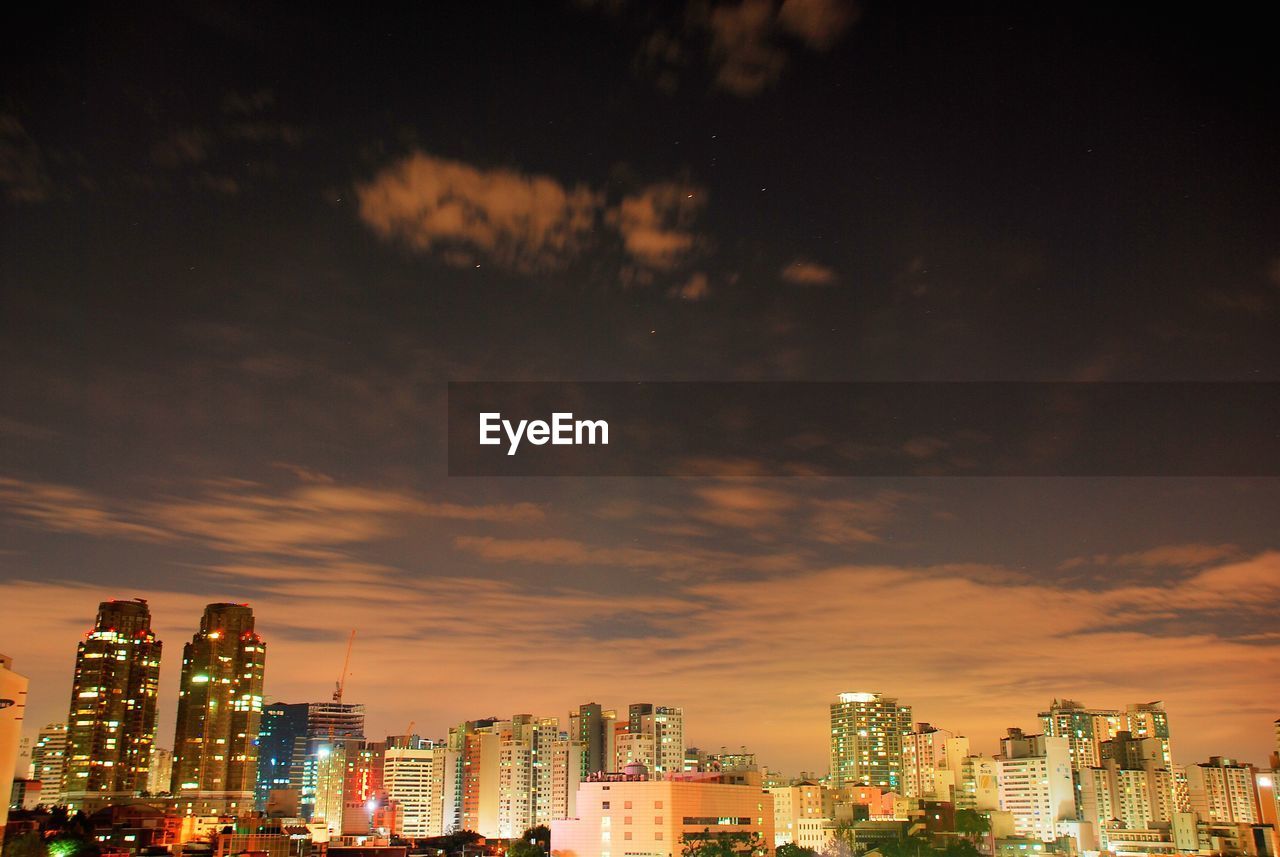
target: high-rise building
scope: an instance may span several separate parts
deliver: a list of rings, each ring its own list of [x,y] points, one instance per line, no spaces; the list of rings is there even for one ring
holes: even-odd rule
[[[67,726],[63,723],[48,723],[41,729],[31,752],[33,778],[41,782],[41,802],[48,806],[57,806],[65,803],[65,785],[67,738]]]
[[[949,787],[954,781],[942,783],[941,797],[938,771],[946,768],[947,741],[955,737],[950,731],[936,728],[927,723],[918,723],[913,731],[904,735],[902,749],[903,769],[902,793],[905,797],[951,800]]]
[[[28,679],[14,670],[11,657],[0,654],[0,784],[4,785],[4,799],[0,801],[0,843],[2,843],[9,810],[9,787],[15,780],[15,773],[26,773],[17,771],[19,750],[26,707]]]
[[[168,793],[172,783],[173,754],[171,750],[165,748],[153,746],[151,753],[151,763],[147,791],[153,795]]]
[[[533,824],[547,825],[554,816],[554,784],[553,767],[556,743],[569,737],[560,730],[559,720],[554,717],[539,718],[532,726],[531,743],[531,760],[533,779]]]
[[[206,606],[197,632],[184,648],[175,735],[171,790],[179,799],[179,810],[198,815],[245,812],[252,809],[257,778],[258,740],[263,701],[265,644],[254,629],[252,608],[241,604],[217,603]]]
[[[347,703],[335,700],[306,704],[306,731],[302,741],[296,741],[290,774],[290,787],[298,791],[302,816],[309,819],[319,817],[318,805],[325,803],[331,816],[336,813],[344,801],[345,766],[365,740],[365,705],[358,703]]]
[[[1121,731],[1100,745],[1101,764],[1080,771],[1080,819],[1090,823],[1100,839],[1100,848],[1114,850],[1146,832],[1171,825],[1177,812],[1175,776],[1165,762],[1167,742],[1156,736],[1135,737],[1127,731]]]
[[[1114,709],[1091,709],[1074,700],[1054,698],[1048,710],[1038,714],[1045,736],[1067,738],[1073,770],[1077,771],[1098,765],[1100,761],[1100,744],[1122,728],[1126,721],[1122,712]]]
[[[1051,842],[1059,837],[1061,830],[1059,823],[1075,818],[1075,791],[1072,773],[1069,741],[1065,737],[1023,734],[1020,729],[1010,729],[1008,736],[1001,741],[1002,753],[997,759],[1000,810],[1011,813],[1016,835]]]
[[[980,754],[967,754],[956,759],[948,758],[948,765],[954,764],[954,768],[949,768],[947,774],[954,772],[955,783],[952,788],[953,800],[956,809],[966,809],[985,812],[999,809],[999,762],[991,756]]]
[[[623,728],[615,729],[614,771],[621,770],[629,763],[637,762],[645,765],[654,779],[683,771],[685,747],[684,740],[683,710],[677,707],[653,705],[649,703],[634,703],[629,706],[627,722]]]
[[[830,707],[830,735],[831,785],[836,788],[848,785],[866,784],[899,791],[903,781],[902,749],[904,736],[912,730],[912,711],[910,706],[902,704],[895,698],[876,693],[841,693]]]
[[[613,739],[615,717],[612,712],[607,712],[596,702],[580,705],[577,714],[570,714],[571,732],[575,734],[583,749],[583,778],[593,773],[608,770],[614,762]]]
[[[394,834],[408,838],[424,838],[444,835],[456,829],[453,820],[458,812],[453,808],[458,800],[455,775],[459,760],[458,751],[425,741],[421,747],[387,747],[383,764],[383,781],[388,801],[397,806]]]
[[[1202,821],[1230,824],[1260,824],[1259,805],[1254,767],[1229,758],[1214,756],[1206,763],[1187,766],[1186,771],[1189,807]]]
[[[100,603],[94,625],[78,646],[68,719],[65,795],[66,802],[75,809],[92,808],[99,804],[136,796],[147,789],[156,725],[159,676],[162,645],[151,629],[151,614],[144,599],[129,601],[108,601]]]
[[[290,789],[293,784],[293,769],[295,754],[300,754],[306,738],[309,706],[305,703],[292,704],[276,702],[264,706],[259,728],[258,751],[258,765],[255,794],[255,807],[260,810],[265,809],[271,790]]]
[[[1126,729],[1134,738],[1153,739],[1159,742],[1164,767],[1172,771],[1173,763],[1170,745],[1170,736],[1168,716],[1160,700],[1144,703],[1135,703],[1127,705],[1125,715]]]
[[[554,742],[551,749],[551,760],[550,771],[551,813],[549,818],[544,820],[540,819],[540,823],[547,824],[553,820],[572,818],[576,816],[578,788],[582,780],[583,757],[585,753],[581,743],[575,738],[565,736]]]
[[[292,760],[288,766],[289,788],[296,790],[302,818],[314,820],[323,818],[334,831],[342,830],[342,817],[347,779],[347,766],[353,762],[365,741],[365,706],[359,702],[307,702],[301,706],[306,715],[306,727],[301,735],[293,735],[299,716],[297,706],[278,707],[278,720],[272,725],[280,734],[275,746],[283,753],[285,743],[293,743]],[[283,779],[282,757],[276,755],[278,779]],[[276,788],[286,788],[282,783],[269,783],[266,792]]]

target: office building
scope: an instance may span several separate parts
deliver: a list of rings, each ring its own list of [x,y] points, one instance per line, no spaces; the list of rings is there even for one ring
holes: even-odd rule
[[[1068,738],[1043,735],[1024,735],[1020,729],[1010,729],[1007,737],[1002,740],[1002,753],[997,759],[1000,809],[1012,814],[1015,834],[1051,843],[1059,837],[1060,822],[1075,819],[1075,791]]]
[[[266,645],[255,632],[252,608],[241,604],[217,603],[207,605],[192,641],[184,646],[173,754],[172,793],[179,798],[178,811],[194,815],[239,814],[252,809],[255,795]]]
[[[68,718],[64,795],[71,808],[91,810],[106,803],[134,797],[147,790],[156,725],[159,676],[162,645],[151,629],[151,614],[144,599],[129,601],[108,601],[100,603],[93,627],[78,645]]]
[[[147,790],[152,795],[168,794],[171,787],[172,781],[173,754],[171,750],[165,748],[153,746],[151,753],[151,762]]]
[[[301,756],[306,739],[309,707],[306,703],[291,704],[276,702],[264,706],[260,721],[258,745],[258,763],[255,792],[255,808],[264,810],[272,790],[290,789],[293,784],[293,768],[295,753]]]
[[[1190,808],[1202,821],[1229,824],[1260,824],[1259,802],[1254,767],[1229,758],[1214,756],[1205,763],[1188,766],[1186,770],[1188,800]]]
[[[65,782],[67,754],[67,726],[63,723],[48,723],[40,730],[31,751],[32,778],[40,782],[41,802],[48,806],[59,806],[65,803]]]
[[[830,785],[835,788],[860,784],[879,786],[895,791],[901,790],[903,781],[903,737],[912,730],[911,706],[900,704],[897,699],[877,693],[841,693],[830,707]]]

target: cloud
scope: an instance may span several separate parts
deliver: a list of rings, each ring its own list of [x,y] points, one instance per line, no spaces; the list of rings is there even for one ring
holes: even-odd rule
[[[269,89],[262,89],[253,92],[245,93],[230,92],[223,96],[221,106],[223,112],[230,115],[252,115],[261,113],[273,107],[276,99],[274,91]]]
[[[703,241],[694,225],[707,200],[705,190],[685,181],[659,181],[622,196],[614,205],[607,202],[605,192],[580,184],[571,187],[550,176],[528,174],[506,168],[488,169],[416,151],[390,164],[356,189],[361,220],[379,236],[419,252],[434,253],[447,264],[464,268],[487,262],[517,273],[545,273],[564,269],[589,248],[599,248],[603,228],[617,235],[624,260],[621,275],[624,282],[651,283],[658,274],[673,275],[692,259]],[[694,273],[676,294],[688,300],[706,296],[705,279]]]
[[[778,24],[784,30],[803,40],[808,47],[818,51],[826,51],[833,47],[859,15],[858,9],[851,3],[840,0],[784,0],[778,14]]]
[[[622,239],[625,253],[642,268],[669,272],[686,260],[694,249],[698,238],[692,227],[706,202],[706,191],[687,183],[663,182],[648,186],[633,194],[627,195],[609,215],[609,222],[614,225]]]
[[[376,234],[419,251],[448,250],[458,254],[447,258],[460,267],[483,259],[515,271],[527,272],[559,270],[574,258],[589,238],[601,207],[601,195],[581,184],[570,188],[549,176],[529,175],[505,168],[485,169],[416,151],[383,169],[369,181],[357,187],[360,217]]]
[[[176,169],[186,166],[202,164],[208,160],[214,145],[213,135],[204,129],[191,128],[174,131],[152,146],[151,155],[153,162],[160,167],[168,169]]]
[[[523,524],[541,521],[544,512],[531,503],[474,505],[434,501],[415,493],[337,484],[310,473],[302,484],[278,491],[248,480],[227,480],[211,483],[194,496],[116,502],[73,487],[0,478],[0,506],[31,526],[49,531],[154,542],[194,542],[219,551],[236,554],[264,554],[332,560],[335,549],[365,543],[402,532],[412,520]]]
[[[1174,545],[1167,545],[1116,555],[1101,553],[1088,556],[1077,556],[1064,561],[1057,567],[1061,570],[1068,570],[1088,565],[1151,568],[1192,568],[1239,555],[1239,548],[1231,544],[1211,544],[1189,543]]]
[[[785,0],[779,8],[772,0],[743,0],[736,3],[721,3],[712,7],[706,19],[706,27],[711,35],[709,57],[714,69],[714,82],[717,87],[740,97],[751,97],[772,86],[781,77],[790,57],[783,37],[793,37],[812,50],[824,52],[832,48],[857,17],[856,7],[842,0]]]
[[[172,535],[164,530],[129,518],[110,508],[110,504],[88,492],[69,486],[38,482],[29,482],[0,476],[0,506],[16,519],[28,525],[51,531],[146,541],[164,541],[172,539]]]
[[[758,530],[779,525],[783,521],[782,514],[796,506],[797,499],[788,493],[751,484],[726,483],[696,489],[692,492],[702,503],[690,510],[690,515],[699,520],[721,526]]]
[[[0,187],[11,202],[30,203],[46,201],[52,192],[52,182],[45,168],[45,160],[40,149],[16,116],[0,113]]]
[[[836,279],[836,273],[833,269],[814,262],[801,259],[797,259],[782,269],[779,274],[786,282],[796,285],[819,286],[831,285]]]
[[[708,276],[702,272],[696,272],[677,290],[677,294],[681,299],[689,301],[697,301],[705,299],[710,293]]]
[[[710,57],[715,69],[715,86],[742,97],[758,94],[778,79],[787,63],[786,51],[774,43],[773,36],[776,23],[773,0],[744,0],[738,4],[721,4],[712,8],[708,21],[711,36]]]

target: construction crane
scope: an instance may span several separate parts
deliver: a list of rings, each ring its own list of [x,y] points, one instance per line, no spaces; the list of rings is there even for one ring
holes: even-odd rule
[[[340,678],[336,683],[335,690],[333,694],[333,702],[338,703],[342,702],[352,649],[357,630],[353,629],[350,634],[342,671]]]
[[[335,751],[335,719],[339,714],[335,711],[329,716],[328,742],[327,746],[322,747],[320,751],[321,758],[326,760],[326,772],[323,782],[324,811],[326,815],[322,817],[328,827],[329,821],[327,815],[331,808],[329,804],[330,790],[330,782],[333,778],[332,768],[335,762],[328,761]],[[332,699],[335,704],[342,703],[352,648],[357,631],[353,629],[350,635],[340,678],[336,683]],[[322,854],[327,856],[327,843],[322,846]]]

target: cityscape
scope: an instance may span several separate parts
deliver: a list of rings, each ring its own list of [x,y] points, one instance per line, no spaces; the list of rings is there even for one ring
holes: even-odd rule
[[[1137,3],[925,3],[900,0],[400,0],[312,3],[178,0],[121,4],[18,3],[5,10],[0,86],[0,857],[1280,857],[1280,113],[1275,29],[1264,7]]]
[[[1264,766],[1216,755],[1187,765],[1176,762],[1170,716],[1159,700],[1098,709],[1070,699],[1052,699],[1032,729],[1009,727],[993,756],[976,751],[967,736],[915,719],[911,703],[882,692],[838,692],[829,705],[829,768],[820,772],[781,772],[747,748],[710,750],[688,745],[683,707],[632,702],[623,709],[583,702],[562,717],[523,713],[466,720],[434,737],[411,721],[401,735],[367,736],[365,706],[345,694],[354,629],[331,699],[314,702],[265,702],[268,649],[249,604],[209,603],[183,652],[173,747],[159,741],[157,722],[162,649],[145,599],[104,601],[76,653],[67,720],[42,726],[33,741],[21,734],[28,685],[9,657],[1,657],[0,771],[15,771],[5,830],[6,853],[53,827],[71,853],[153,853],[301,855],[312,848],[343,854],[452,853],[512,854],[530,847],[555,857],[737,855],[970,855],[1275,853],[1280,765],[1280,718],[1272,724],[1277,749]],[[50,819],[79,819],[77,841]]]

